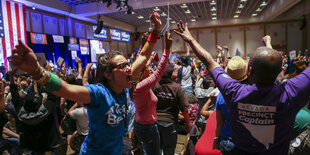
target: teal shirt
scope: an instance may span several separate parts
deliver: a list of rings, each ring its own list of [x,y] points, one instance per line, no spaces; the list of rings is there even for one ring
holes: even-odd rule
[[[296,116],[294,124],[294,134],[292,138],[293,139],[294,139],[301,133],[307,129],[307,125],[308,126],[310,127],[310,112],[309,108],[305,107],[301,109]]]

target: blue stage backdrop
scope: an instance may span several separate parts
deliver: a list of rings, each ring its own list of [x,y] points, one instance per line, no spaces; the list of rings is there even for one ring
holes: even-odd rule
[[[48,61],[52,60],[53,62],[53,52],[55,55],[55,61],[57,61],[59,57],[60,57],[64,58],[65,62],[66,63],[73,68],[74,68],[76,64],[74,59],[73,61],[72,58],[71,51],[68,50],[69,38],[70,37],[64,36],[64,43],[54,43],[52,35],[50,35],[46,34],[48,44],[44,45],[45,44],[35,44],[31,43],[30,33],[28,31],[27,33],[27,42],[29,47],[32,48],[35,53],[45,53],[46,58]],[[90,55],[81,55],[81,53],[82,52],[78,51],[77,52],[78,57],[82,60],[82,66],[85,67],[89,61],[90,62],[91,62],[91,58]],[[77,37],[77,41],[79,45],[79,40]]]

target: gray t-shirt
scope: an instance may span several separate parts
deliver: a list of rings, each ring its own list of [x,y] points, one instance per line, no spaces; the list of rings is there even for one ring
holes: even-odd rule
[[[83,135],[88,135],[89,128],[88,125],[88,117],[87,108],[83,107],[80,107],[75,109],[70,112],[71,117],[76,120],[76,122],[77,130],[78,134]]]

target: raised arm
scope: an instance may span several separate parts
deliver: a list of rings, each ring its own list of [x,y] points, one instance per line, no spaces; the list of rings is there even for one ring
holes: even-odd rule
[[[91,66],[94,64],[92,63],[88,63],[85,69],[82,81],[83,85],[85,85],[90,84],[88,82],[88,78],[89,72],[91,68]]]
[[[166,47],[159,65],[158,66],[157,70],[150,76],[139,83],[138,84],[136,88],[136,90],[144,91],[145,90],[150,89],[159,81],[161,77],[164,73],[166,66],[169,60],[170,51],[168,50],[170,49],[172,45],[172,41],[171,34],[167,32],[165,36],[166,43]]]
[[[82,73],[83,75],[82,70],[82,62],[80,58],[76,58],[76,62],[78,65],[78,74],[77,78],[80,79],[82,79]]]
[[[178,29],[173,31],[178,34],[178,35],[182,37],[185,42],[189,43],[189,44],[193,50],[195,54],[205,65],[209,71],[213,71],[214,68],[219,67],[220,67],[220,65],[214,61],[212,56],[204,49],[202,47],[192,36],[188,29],[187,22],[184,27],[182,21],[181,21],[177,23]]]
[[[139,74],[149,59],[151,55],[153,49],[156,43],[158,37],[158,33],[160,30],[162,24],[160,18],[159,14],[156,12],[152,12],[150,19],[155,26],[149,37],[148,41],[145,44],[140,52],[140,54],[132,65],[131,71],[132,69],[132,76],[134,82],[137,77],[138,79]]]
[[[56,76],[56,75],[46,71],[43,67],[40,66],[37,60],[37,58],[32,50],[20,40],[19,39],[19,44],[15,46],[15,47],[12,51],[12,58],[11,63],[19,69],[24,71],[31,75],[33,79],[38,81],[40,84],[44,86],[46,90],[53,93],[54,95],[62,97],[79,102],[84,103],[90,103],[90,95],[88,90],[86,87],[75,85],[71,85],[62,80]]]

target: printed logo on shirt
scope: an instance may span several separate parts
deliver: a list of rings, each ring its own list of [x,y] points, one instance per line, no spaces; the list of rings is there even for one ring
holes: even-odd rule
[[[226,78],[230,78],[230,79],[232,78],[225,73],[223,73],[222,76]]]
[[[126,108],[125,104],[121,106],[117,103],[116,102],[115,106],[111,106],[108,112],[106,112],[107,118],[107,124],[113,125],[117,125],[121,123],[125,116]]]
[[[251,134],[256,140],[265,145],[266,149],[268,149],[270,144],[274,144],[275,126],[274,116],[276,111],[276,107],[274,106],[268,106],[256,105],[250,104],[238,103],[238,119],[237,121],[241,123],[246,129],[248,129]]]
[[[164,99],[168,99],[173,100],[174,98],[172,94],[171,93],[163,92],[159,92],[157,97],[160,98]]]

